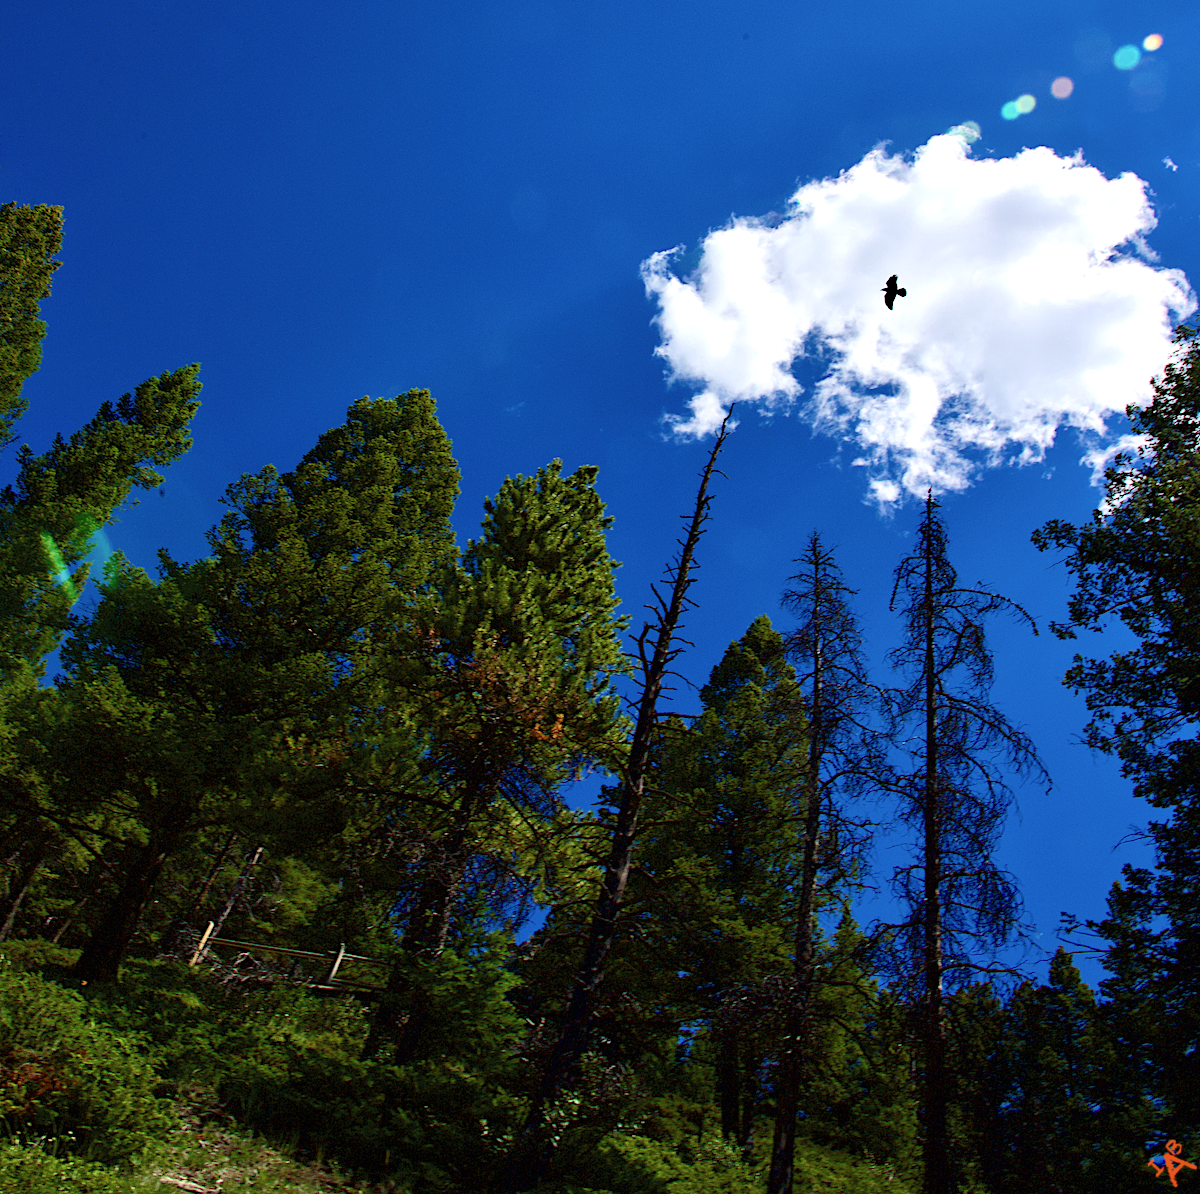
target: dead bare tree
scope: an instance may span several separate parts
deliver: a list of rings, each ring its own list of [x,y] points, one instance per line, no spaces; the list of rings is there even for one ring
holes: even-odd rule
[[[897,568],[891,608],[901,602],[906,628],[904,643],[889,656],[894,666],[911,679],[896,695],[894,741],[910,755],[913,765],[897,785],[904,820],[920,834],[917,861],[897,869],[892,882],[911,912],[900,925],[882,926],[890,942],[890,969],[920,1014],[922,1139],[925,1194],[948,1194],[953,1187],[947,1121],[945,985],[964,986],[968,977],[1012,971],[1010,967],[976,961],[982,949],[994,954],[1020,926],[1020,899],[1011,875],[998,869],[991,858],[1012,795],[995,762],[999,755],[1014,774],[1048,779],[1030,738],[1007,721],[987,700],[994,668],[984,635],[983,618],[995,612],[1009,612],[1036,629],[1028,613],[1013,601],[982,588],[961,588],[947,556],[947,538],[930,490],[915,549]],[[911,725],[916,734],[900,738]]]
[[[804,1075],[811,1070],[812,1013],[818,978],[816,954],[818,901],[821,881],[828,885],[844,876],[847,859],[859,853],[868,839],[867,824],[848,818],[838,798],[888,786],[891,778],[884,735],[869,717],[880,705],[880,690],[870,683],[861,651],[861,635],[848,601],[854,593],[846,584],[832,554],[815,531],[783,598],[783,605],[800,616],[802,624],[784,640],[805,697],[808,743],[804,780],[804,853],[797,899],[794,970],[782,1019],[784,1028],[776,1090],[776,1111],[768,1194],[792,1194],[797,1111]]]
[[[687,594],[695,579],[695,550],[708,519],[709,485],[726,438],[732,406],[727,414],[702,474],[696,502],[691,514],[682,516],[689,524],[678,559],[666,574],[672,585],[666,598],[654,586],[653,620],[645,624],[636,641],[641,670],[640,696],[636,703],[636,722],[623,772],[610,847],[582,961],[576,973],[565,1017],[549,1054],[521,1132],[500,1175],[496,1188],[503,1191],[533,1190],[548,1171],[558,1144],[550,1127],[549,1114],[558,1098],[576,1083],[591,1033],[597,992],[603,980],[605,963],[614,942],[638,836],[639,816],[659,724],[658,701],[671,664],[682,651],[678,632],[684,611],[695,604]]]

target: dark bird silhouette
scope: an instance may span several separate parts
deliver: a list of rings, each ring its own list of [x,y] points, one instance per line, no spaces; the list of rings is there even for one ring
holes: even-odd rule
[[[898,276],[894,274],[889,277],[886,286],[882,289],[885,296],[884,300],[888,309],[892,311],[894,301],[897,296],[906,297],[906,289],[898,287]]]

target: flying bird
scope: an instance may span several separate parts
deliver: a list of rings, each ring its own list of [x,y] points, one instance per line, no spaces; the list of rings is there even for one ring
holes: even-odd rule
[[[898,276],[894,274],[889,277],[883,290],[885,297],[884,301],[888,309],[892,311],[894,301],[897,296],[906,297],[906,289],[898,287]]]

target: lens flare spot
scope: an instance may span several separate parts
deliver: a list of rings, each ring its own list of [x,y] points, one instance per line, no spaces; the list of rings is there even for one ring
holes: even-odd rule
[[[1034,96],[1030,94],[1022,94],[1015,102],[1017,109],[1020,114],[1027,114],[1033,111],[1036,106],[1036,100]]]
[[[981,126],[975,121],[967,121],[947,129],[947,134],[959,136],[969,144],[980,139],[982,133]]]
[[[1051,93],[1053,97],[1060,100],[1068,98],[1073,93],[1074,87],[1073,79],[1065,76],[1061,76],[1053,80],[1051,87]]]
[[[1015,120],[1021,115],[1021,111],[1018,105],[1015,101],[1009,101],[1002,106],[1001,113],[1002,117],[1006,120]]]
[[[1113,56],[1114,67],[1121,70],[1130,70],[1137,66],[1141,58],[1141,51],[1137,46],[1131,44],[1120,47]]]
[[[1151,52],[1158,50],[1163,44],[1164,39],[1161,34],[1154,33],[1146,37],[1143,41],[1142,45],[1144,50]]]

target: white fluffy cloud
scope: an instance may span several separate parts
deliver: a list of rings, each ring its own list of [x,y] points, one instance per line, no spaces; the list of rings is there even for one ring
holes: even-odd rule
[[[759,401],[769,410],[789,406],[803,393],[791,369],[800,358],[817,355],[829,367],[807,398],[806,413],[818,429],[857,443],[875,499],[889,503],[908,493],[963,489],[979,465],[1040,460],[1062,425],[1089,433],[1097,462],[1107,451],[1106,418],[1149,396],[1149,381],[1168,360],[1172,327],[1197,305],[1182,271],[1160,268],[1142,240],[1156,223],[1143,180],[1130,173],[1111,180],[1085,162],[1036,147],[1006,159],[972,158],[966,134],[933,137],[909,161],[877,149],[841,176],[802,185],[782,222],[740,218],[704,239],[698,268],[683,280],[671,271],[678,249],[656,254],[641,266],[648,295],[657,300],[661,355],[674,378],[697,386],[689,418],[667,417],[677,435],[698,437],[714,431],[731,401]],[[880,288],[893,272],[909,293],[888,312]]]

